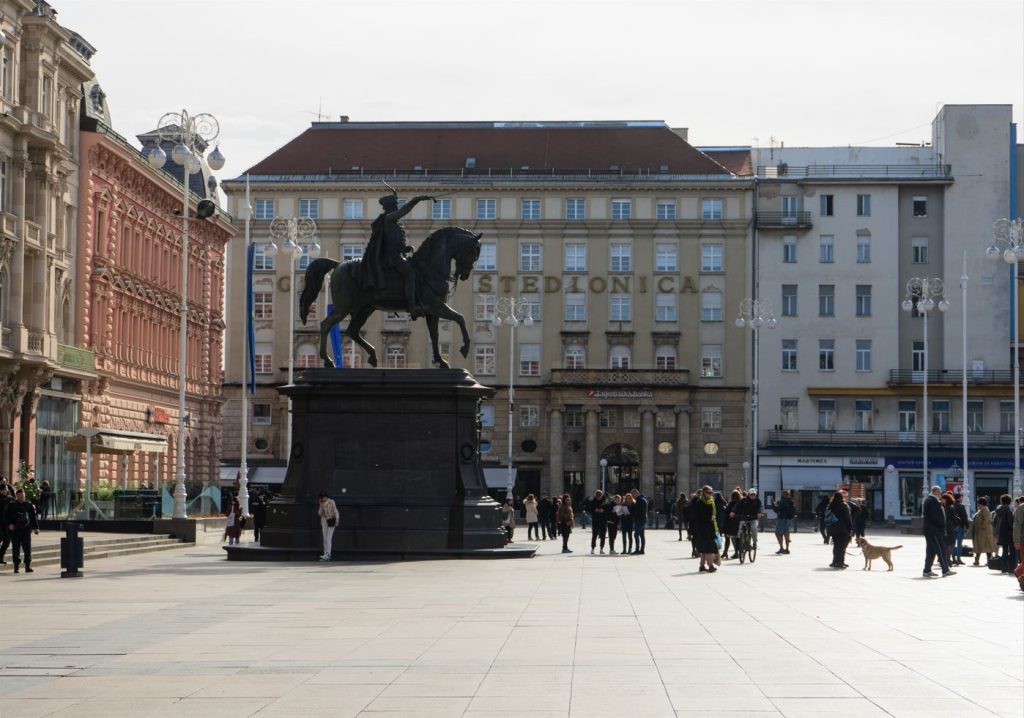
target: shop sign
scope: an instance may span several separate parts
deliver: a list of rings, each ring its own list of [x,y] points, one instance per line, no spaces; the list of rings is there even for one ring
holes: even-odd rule
[[[980,458],[978,459],[969,459],[969,467],[970,471],[982,469],[1012,469],[1013,463],[1012,459],[990,458]],[[886,462],[898,469],[913,469],[920,470],[922,463],[921,458],[891,458]],[[948,469],[955,459],[929,457],[929,469]],[[1024,459],[1021,466],[1024,467]]]
[[[612,391],[591,389],[587,391],[587,398],[608,399],[634,399],[653,398],[653,392],[649,390],[626,390]]]
[[[885,462],[884,457],[845,457],[843,461],[844,468],[884,468]]]

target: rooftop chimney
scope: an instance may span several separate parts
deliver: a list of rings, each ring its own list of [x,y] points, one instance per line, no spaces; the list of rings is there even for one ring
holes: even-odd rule
[[[349,121],[349,116],[347,115],[341,115],[339,118],[339,122],[344,123],[348,123]]]
[[[683,140],[688,142],[688,128],[682,127],[684,128],[670,128],[672,132],[678,136]]]

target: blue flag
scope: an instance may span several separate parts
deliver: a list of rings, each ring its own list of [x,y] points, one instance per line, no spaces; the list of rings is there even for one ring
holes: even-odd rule
[[[329,332],[329,336],[334,357],[335,368],[343,368],[344,362],[342,343],[339,324],[335,324]],[[328,304],[327,311],[329,316],[333,311],[333,304]]]
[[[255,244],[249,243],[247,250],[246,301],[247,320],[246,325],[248,352],[249,381],[251,394],[256,395],[254,341],[255,337],[253,316],[254,312],[253,279],[253,275],[255,252]],[[245,384],[245,377],[242,382]]]

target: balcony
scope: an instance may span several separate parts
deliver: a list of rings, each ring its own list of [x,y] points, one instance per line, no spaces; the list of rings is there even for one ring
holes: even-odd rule
[[[853,180],[882,179],[896,180],[901,179],[949,179],[951,175],[951,164],[925,164],[863,165],[854,164],[797,166],[786,163],[780,163],[775,165],[758,165],[757,170],[757,177],[763,179],[849,179]]]
[[[846,447],[887,446],[892,447],[923,446],[923,431],[857,431],[847,430],[827,431],[805,430],[781,430],[775,429],[767,432],[768,437],[767,444],[773,446],[813,445],[817,446]],[[969,432],[967,435],[969,447],[983,448],[990,447],[1010,449],[1013,445],[1013,434],[996,432]],[[958,448],[962,446],[963,432],[928,432],[929,447],[941,447]]]
[[[810,229],[812,225],[811,220],[811,213],[806,211],[798,212],[758,211],[756,214],[756,226],[760,229]]]
[[[551,374],[551,384],[558,385],[598,387],[624,387],[675,386],[683,386],[688,384],[689,371],[684,369],[668,370],[642,369],[552,369]]]
[[[926,371],[908,370],[890,370],[888,382],[890,386],[912,384],[923,384],[926,374],[928,383],[937,385],[941,384],[958,385],[963,382],[963,370],[930,370]],[[1013,370],[968,370],[967,375],[967,383],[976,385],[985,384],[1010,385],[1013,381]],[[1019,373],[1024,384],[1024,369]]]

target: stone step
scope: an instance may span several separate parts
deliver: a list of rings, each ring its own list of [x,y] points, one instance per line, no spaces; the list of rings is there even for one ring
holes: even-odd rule
[[[107,541],[98,546],[91,546],[87,541],[84,548],[84,558],[85,568],[89,566],[90,562],[99,559],[132,555],[192,546],[196,544],[183,542],[173,538],[161,537],[154,537],[151,539],[129,540],[111,542]],[[32,567],[39,567],[60,564],[60,548],[52,546],[33,552]],[[8,555],[7,560],[11,565],[11,559]]]
[[[122,538],[104,539],[90,539],[87,534],[78,535],[84,539],[84,549],[87,555],[91,551],[121,547],[159,545],[169,541],[177,543],[178,539],[164,535],[142,536],[127,536]],[[42,556],[49,554],[60,554],[60,542],[49,541],[46,543],[34,544],[33,550],[34,555]]]

